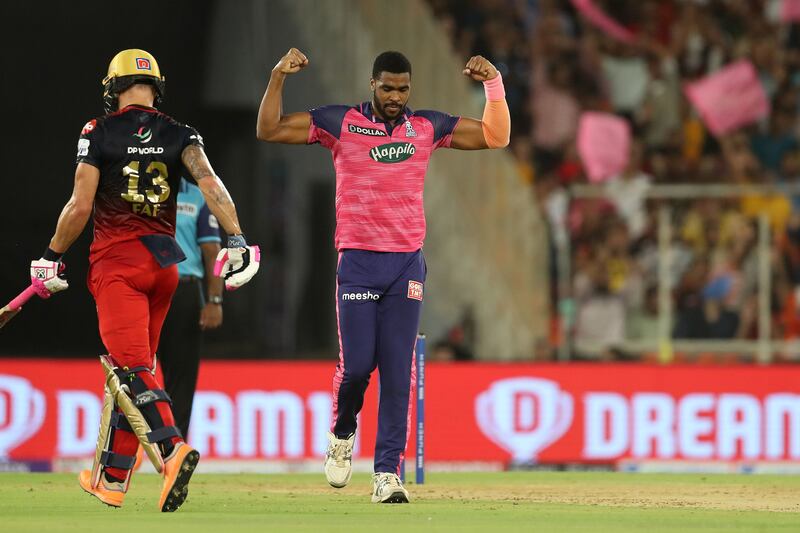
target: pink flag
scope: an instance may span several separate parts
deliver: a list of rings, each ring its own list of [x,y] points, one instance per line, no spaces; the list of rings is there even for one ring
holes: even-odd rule
[[[718,136],[726,133],[744,125],[752,123],[768,115],[770,110],[770,105],[753,65],[748,60],[740,60],[696,82],[684,84],[684,90],[689,100],[699,112],[711,132]]]
[[[781,21],[788,22],[794,22],[800,20],[800,0],[783,0],[781,4],[780,17]]]
[[[628,164],[631,138],[630,126],[627,121],[612,114],[595,112],[584,112],[581,116],[578,129],[577,148],[590,182],[595,183],[601,182],[622,172]]]
[[[633,42],[635,38],[632,32],[615,21],[604,12],[591,0],[571,0],[575,8],[587,19],[595,26],[602,30],[608,35],[620,41],[627,43]]]

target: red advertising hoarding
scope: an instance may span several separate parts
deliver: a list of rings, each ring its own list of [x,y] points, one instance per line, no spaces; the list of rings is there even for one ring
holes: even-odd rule
[[[752,461],[800,461],[800,366],[669,366],[598,364],[427,364],[426,370],[426,458],[430,461],[525,461],[547,463],[614,463],[623,460]],[[331,384],[334,362],[215,362],[202,363],[189,440],[208,459],[297,461],[322,457],[331,420]],[[92,456],[101,406],[102,371],[97,361],[17,360],[0,360],[0,460],[37,461]],[[375,439],[377,398],[375,377],[368,393],[357,438],[356,457],[370,458]],[[414,455],[413,430],[408,455]]]

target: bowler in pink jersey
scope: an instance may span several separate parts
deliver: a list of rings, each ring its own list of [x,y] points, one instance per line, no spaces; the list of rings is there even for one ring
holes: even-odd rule
[[[438,147],[472,150],[507,147],[510,134],[510,119],[501,77],[495,67],[481,55],[470,58],[461,73],[484,84],[487,101],[481,121],[428,110],[414,111],[407,105],[411,89],[411,63],[400,52],[384,52],[375,59],[370,84],[372,99],[357,105],[329,105],[298,113],[283,114],[281,104],[284,79],[308,66],[308,58],[294,47],[274,66],[258,114],[257,137],[261,141],[297,144],[320,144],[331,151],[336,172],[336,223],[335,244],[339,254],[336,301],[340,351],[333,384],[333,418],[325,464],[325,475],[331,487],[342,488],[351,478],[351,460],[357,421],[371,373],[378,367],[381,387],[374,466],[372,502],[379,503],[408,503],[409,496],[398,475],[410,431],[410,406],[415,385],[414,350],[424,292],[426,266],[422,251],[426,227],[423,203],[424,176],[431,156]]]

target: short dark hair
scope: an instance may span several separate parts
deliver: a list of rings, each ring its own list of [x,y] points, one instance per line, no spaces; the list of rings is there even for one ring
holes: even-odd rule
[[[386,72],[398,74],[407,73],[411,74],[411,66],[410,62],[402,53],[395,51],[387,51],[378,55],[374,61],[372,73],[372,78],[377,79],[381,72]]]

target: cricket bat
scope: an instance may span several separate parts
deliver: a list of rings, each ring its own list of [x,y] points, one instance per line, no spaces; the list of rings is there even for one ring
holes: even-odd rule
[[[37,294],[36,289],[31,285],[23,291],[0,310],[0,329],[9,321],[16,316],[26,302],[35,295]]]

